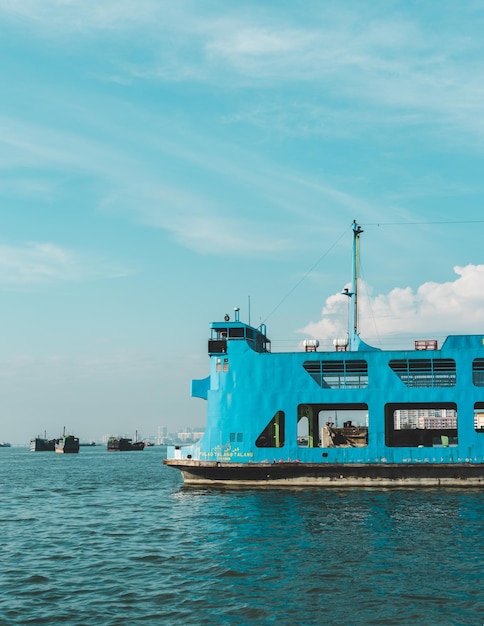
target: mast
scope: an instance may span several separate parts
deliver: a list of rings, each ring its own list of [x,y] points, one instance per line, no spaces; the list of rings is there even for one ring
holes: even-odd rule
[[[358,283],[359,261],[359,236],[365,231],[354,220],[352,225],[354,238],[353,239],[353,256],[351,301],[350,304],[350,317],[353,321],[353,327],[350,332],[349,339],[349,350],[357,350],[360,341],[358,333]]]

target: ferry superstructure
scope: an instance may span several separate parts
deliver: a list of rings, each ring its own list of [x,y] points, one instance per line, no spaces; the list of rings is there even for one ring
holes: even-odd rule
[[[334,351],[320,351],[317,340],[308,340],[300,351],[272,353],[265,326],[255,328],[241,321],[238,308],[234,318],[212,323],[209,341],[210,376],[192,382],[192,396],[207,400],[207,424],[203,438],[192,446],[168,446],[166,464],[181,471],[185,483],[190,485],[211,484],[241,486],[451,486],[482,487],[484,483],[484,335],[451,335],[439,347],[434,340],[418,340],[412,350],[381,350],[362,342],[358,330],[358,249],[362,227],[353,222],[353,272],[352,289],[345,292],[350,300],[350,331],[347,340],[334,342]]]

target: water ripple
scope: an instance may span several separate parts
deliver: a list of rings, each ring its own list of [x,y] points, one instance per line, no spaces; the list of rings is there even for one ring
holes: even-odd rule
[[[153,624],[194,626],[259,625],[401,625],[482,626],[484,607],[479,581],[484,578],[482,536],[483,496],[475,491],[269,490],[191,489],[183,487],[178,473],[162,465],[163,449],[154,448],[138,453],[111,455],[102,449],[82,450],[76,458],[28,452],[14,447],[0,452],[0,483],[2,487],[2,566],[0,572],[2,595],[0,625],[61,623],[75,626]]]

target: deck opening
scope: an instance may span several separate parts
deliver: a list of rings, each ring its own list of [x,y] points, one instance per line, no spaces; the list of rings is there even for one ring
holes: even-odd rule
[[[457,418],[457,407],[455,403],[402,403],[400,404],[387,404],[385,408],[385,444],[389,447],[445,447],[457,445],[458,441]]]
[[[326,448],[343,447],[364,447],[368,445],[368,407],[365,403],[358,404],[303,404],[298,406],[298,432],[297,439],[299,447],[313,448],[318,447]]]
[[[260,448],[279,448],[284,446],[285,436],[285,416],[284,411],[277,411],[273,417],[256,440],[256,446]]]

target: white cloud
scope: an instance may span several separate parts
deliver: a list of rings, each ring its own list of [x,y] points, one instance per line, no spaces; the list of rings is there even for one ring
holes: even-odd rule
[[[384,345],[387,341],[401,337],[440,339],[452,334],[478,334],[484,332],[484,265],[468,265],[464,267],[453,267],[457,277],[454,281],[442,283],[426,282],[413,291],[410,287],[392,289],[389,293],[365,297],[366,284],[360,283],[359,312],[359,328],[361,339],[379,348],[378,341]],[[318,339],[326,346],[336,338],[346,337],[348,328],[348,298],[340,294],[329,296],[326,301],[320,321],[310,323],[298,332]]]

